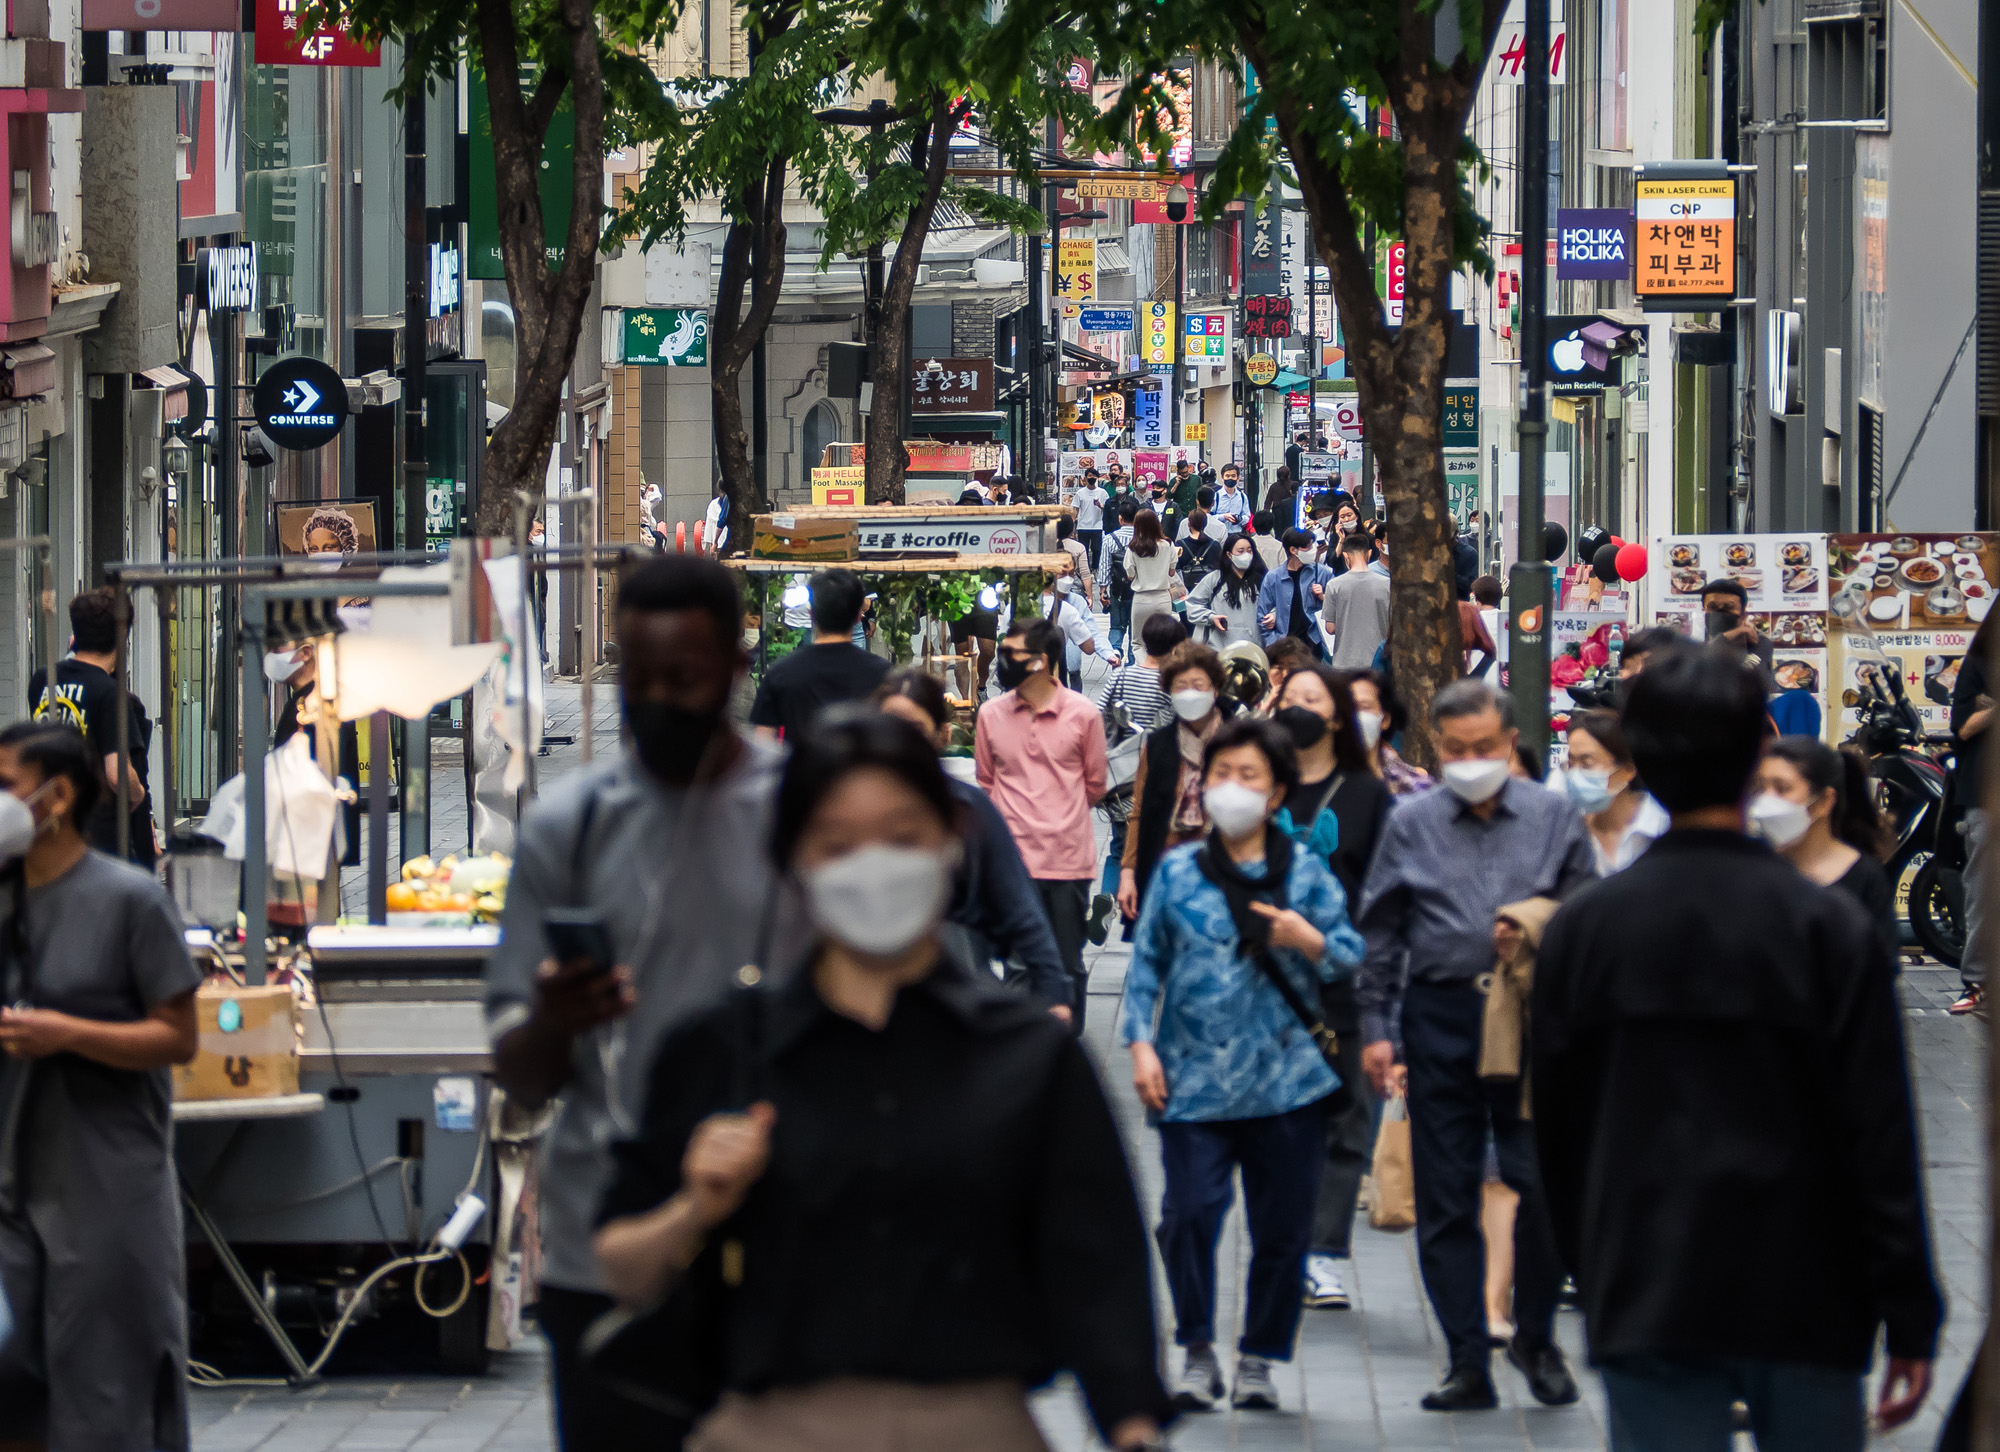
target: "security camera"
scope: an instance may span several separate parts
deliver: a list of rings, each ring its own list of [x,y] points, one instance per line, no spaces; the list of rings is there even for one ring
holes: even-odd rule
[[[1177,182],[1168,189],[1165,208],[1169,220],[1174,223],[1182,223],[1188,215],[1189,194],[1185,186]]]
[[[252,426],[244,432],[242,444],[242,453],[245,464],[253,468],[270,467],[275,461],[275,447],[260,426]]]

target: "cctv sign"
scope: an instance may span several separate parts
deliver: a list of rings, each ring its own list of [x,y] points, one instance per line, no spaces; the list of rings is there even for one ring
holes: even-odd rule
[[[254,60],[257,64],[368,68],[380,66],[380,49],[357,40],[343,30],[329,25],[315,30],[302,27],[302,14],[310,8],[310,0],[257,0]]]

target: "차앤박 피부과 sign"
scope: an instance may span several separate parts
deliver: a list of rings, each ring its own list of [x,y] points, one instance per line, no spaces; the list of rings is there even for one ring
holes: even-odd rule
[[[1736,284],[1736,183],[1720,163],[1654,163],[1639,169],[1635,175],[1635,237],[1634,287],[1644,309],[1700,311],[1733,298]]]

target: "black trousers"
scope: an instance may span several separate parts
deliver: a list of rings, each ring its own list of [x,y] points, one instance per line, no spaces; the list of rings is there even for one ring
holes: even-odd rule
[[[553,1409],[558,1445],[564,1452],[678,1452],[690,1427],[679,1420],[634,1402],[594,1375],[580,1358],[580,1342],[593,1321],[615,1304],[609,1296],[545,1286],[540,1289],[538,1320],[552,1350]]]
[[[1325,1154],[1321,1169],[1311,1244],[1312,1252],[1343,1257],[1350,1255],[1352,1228],[1361,1180],[1370,1171],[1380,1105],[1360,1064],[1362,1044],[1352,978],[1347,978],[1322,988],[1322,1012],[1339,1039],[1339,1075],[1351,1091],[1345,1109],[1327,1118]]]
[[[1089,530],[1079,529],[1075,532],[1077,539],[1084,544],[1093,574],[1098,570],[1103,534],[1102,528]]]
[[[1035,885],[1054,935],[1060,959],[1072,983],[1072,1030],[1081,1035],[1087,1002],[1087,972],[1082,958],[1093,879],[1059,880],[1034,879]]]
[[[1408,1085],[1419,1259],[1426,1290],[1445,1333],[1453,1368],[1489,1365],[1489,1337],[1484,1294],[1485,1256],[1480,1217],[1488,1129],[1496,1146],[1501,1178],[1521,1196],[1515,1228],[1514,1320],[1519,1340],[1529,1348],[1550,1342],[1562,1274],[1539,1181],[1532,1126],[1519,1115],[1520,1085],[1488,1086],[1476,1074],[1485,999],[1472,985],[1412,982],[1405,993],[1401,1020]]]

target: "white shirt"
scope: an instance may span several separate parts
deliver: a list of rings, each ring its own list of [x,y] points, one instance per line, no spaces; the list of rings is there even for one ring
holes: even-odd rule
[[[1214,514],[1221,517],[1238,529],[1249,521],[1250,513],[1247,498],[1240,488],[1232,488],[1225,484],[1219,490],[1216,496]]]
[[[726,545],[727,530],[722,528],[721,520],[728,503],[725,499],[718,497],[711,500],[705,514],[705,529],[704,548],[708,553],[719,554]]]
[[[1655,840],[1666,833],[1671,825],[1668,813],[1650,794],[1646,794],[1623,835],[1609,853],[1586,823],[1586,834],[1591,842],[1598,876],[1605,877],[1629,867]]]
[[[1123,565],[1135,593],[1162,592],[1168,590],[1168,578],[1172,571],[1175,557],[1172,549],[1162,543],[1150,558],[1140,557],[1128,545],[1123,556]]]
[[[1211,513],[1204,527],[1205,536],[1219,543],[1226,543],[1231,531],[1230,526],[1223,522],[1218,515]],[[1178,524],[1175,539],[1176,543],[1186,540],[1189,535],[1189,521],[1184,516]]]
[[[1067,668],[1073,673],[1081,670],[1082,653],[1080,648],[1084,643],[1096,641],[1096,654],[1108,661],[1113,650],[1107,638],[1098,638],[1090,612],[1081,600],[1080,592],[1060,597],[1053,592],[1045,592],[1041,597],[1041,607],[1044,618],[1050,619],[1062,632],[1067,642],[1065,654]]]
[[[1076,489],[1072,500],[1077,511],[1076,526],[1078,530],[1100,530],[1103,525],[1103,509],[1109,497],[1101,485]]]

